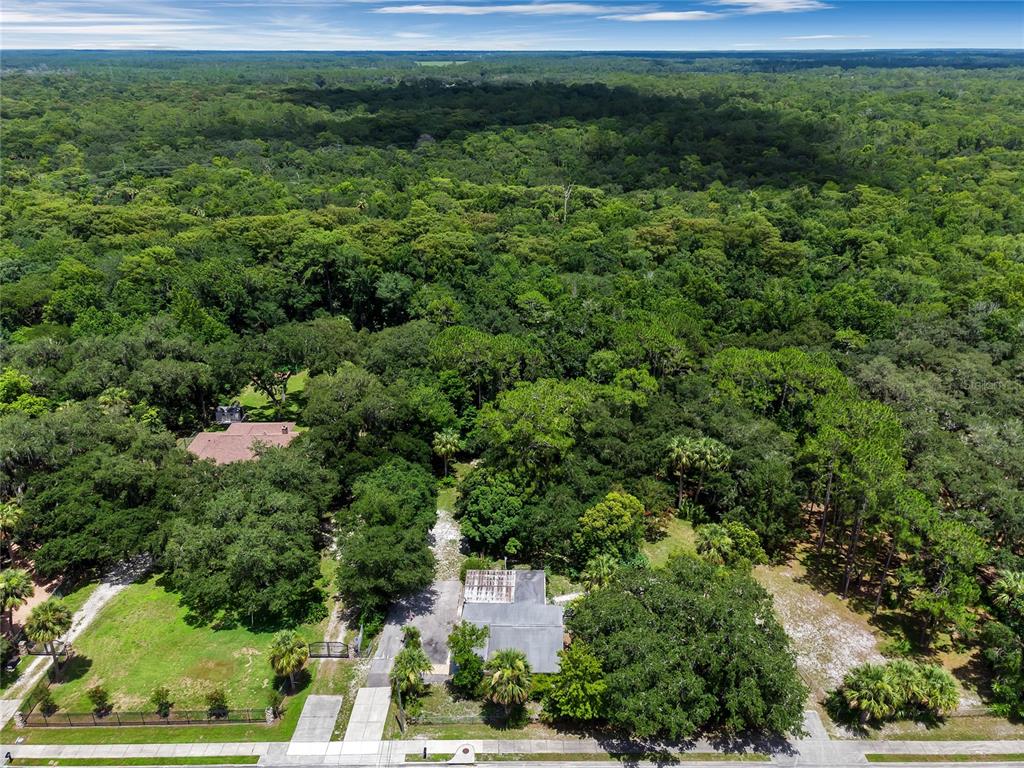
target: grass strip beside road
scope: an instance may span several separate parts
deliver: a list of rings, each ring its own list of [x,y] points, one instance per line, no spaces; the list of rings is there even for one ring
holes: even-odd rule
[[[869,753],[864,755],[868,762],[877,763],[908,763],[912,762],[929,763],[971,762],[1024,762],[1024,753],[1009,753],[1005,754],[993,753],[965,754],[893,754]]]
[[[200,756],[176,757],[69,758],[16,758],[10,765],[49,766],[176,766],[180,765],[197,766],[215,765],[220,766],[249,765],[257,764],[260,758],[256,755],[246,755],[242,756],[226,756],[204,757]]]

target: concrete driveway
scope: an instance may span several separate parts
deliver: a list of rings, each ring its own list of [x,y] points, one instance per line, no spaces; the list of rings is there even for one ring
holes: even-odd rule
[[[420,629],[423,648],[434,667],[431,674],[447,675],[449,652],[447,638],[458,619],[458,611],[462,586],[459,580],[436,581],[428,588],[393,605],[389,612],[387,622],[382,630],[376,654],[371,663],[367,686],[389,686],[388,677],[394,657],[402,648],[402,627],[408,624]]]

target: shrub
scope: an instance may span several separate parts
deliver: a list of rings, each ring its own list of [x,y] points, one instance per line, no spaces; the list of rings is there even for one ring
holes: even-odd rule
[[[855,713],[862,728],[870,722],[880,723],[897,719],[932,720],[955,710],[959,702],[958,686],[951,674],[940,666],[918,663],[901,659],[882,665],[868,663],[855,668],[846,674],[842,686],[831,694],[829,705],[838,719],[851,719]]]
[[[58,708],[57,704],[53,700],[51,691],[47,688],[41,695],[38,701],[38,708],[41,713],[46,716],[50,716],[56,712]]]
[[[88,689],[87,696],[92,705],[92,710],[95,715],[102,716],[108,713],[111,709],[109,692],[103,686],[97,685]]]
[[[375,610],[363,610],[359,616],[360,623],[363,633],[363,646],[366,647],[371,639],[381,632],[386,619],[385,613]]]
[[[165,718],[169,717],[172,705],[169,690],[164,686],[158,686],[153,692],[151,696],[150,701],[158,716]]]
[[[485,646],[489,631],[487,627],[479,627],[467,621],[463,621],[454,627],[448,638],[449,646],[456,669],[451,681],[452,688],[463,696],[472,697],[479,695],[484,669],[483,659],[475,652]]]
[[[227,695],[223,687],[217,687],[208,692],[205,697],[207,705],[207,713],[210,718],[218,719],[227,717],[228,712]]]
[[[268,691],[267,701],[267,705],[272,711],[274,717],[279,718],[284,710],[283,704],[284,702],[284,696],[282,692],[276,688],[273,688]]]
[[[412,625],[405,625],[402,630],[403,640],[403,644],[407,647],[421,647],[421,633],[419,629]]]

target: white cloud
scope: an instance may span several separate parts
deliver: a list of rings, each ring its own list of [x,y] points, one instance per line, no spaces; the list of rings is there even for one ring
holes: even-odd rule
[[[656,11],[632,14],[616,14],[604,15],[599,18],[605,19],[630,22],[659,22],[690,21],[707,21],[722,18],[723,14],[703,11]]]
[[[584,3],[553,3],[501,4],[493,5],[440,5],[418,4],[389,6],[373,9],[372,13],[383,14],[457,15],[468,16],[476,16],[497,14],[546,15],[599,15],[615,9]]]
[[[715,0],[715,4],[723,6],[735,7],[744,13],[777,13],[800,12],[827,9],[831,7],[821,0]]]
[[[433,36],[426,33],[414,32],[396,32],[393,37],[404,39],[429,39]]]

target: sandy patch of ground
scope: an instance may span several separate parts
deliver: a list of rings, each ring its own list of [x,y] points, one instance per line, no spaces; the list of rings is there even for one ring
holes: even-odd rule
[[[801,581],[802,568],[796,563],[775,567],[758,566],[754,572],[755,578],[772,594],[776,613],[793,644],[800,673],[811,689],[813,697],[820,701],[826,692],[837,687],[848,670],[866,662],[885,662],[878,648],[878,639],[865,619],[853,611],[835,595],[823,595],[809,584]]]

